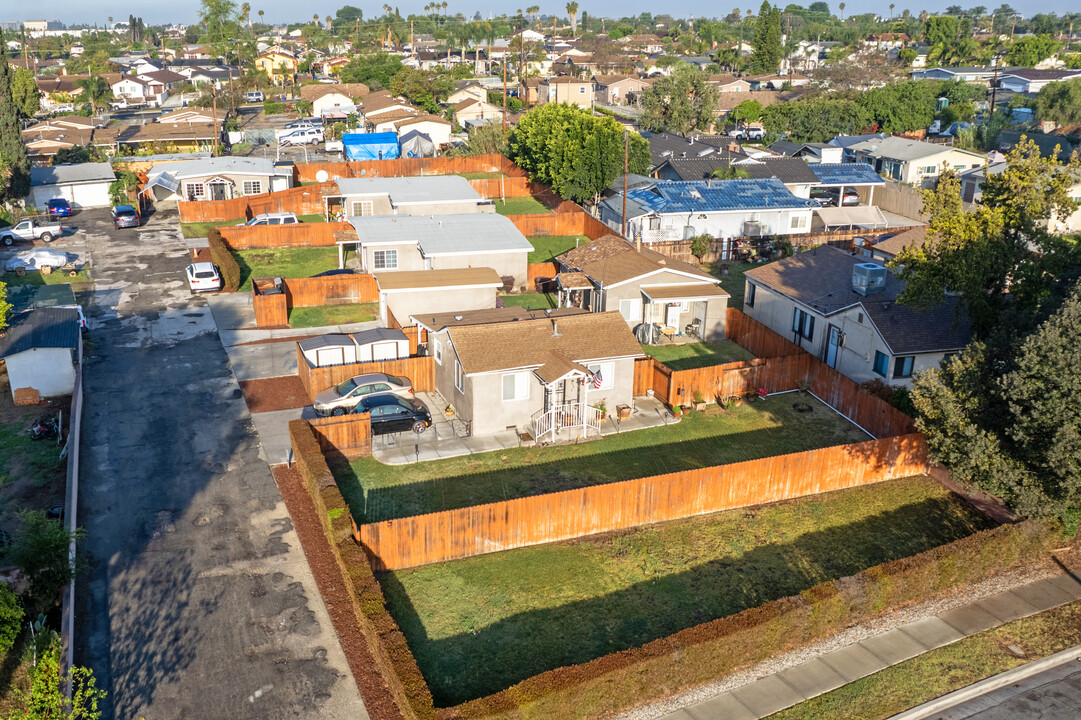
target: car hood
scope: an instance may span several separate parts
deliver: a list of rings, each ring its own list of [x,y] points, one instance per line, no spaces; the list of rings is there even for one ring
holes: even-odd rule
[[[327,389],[317,394],[314,400],[314,405],[317,406],[331,404],[341,399],[340,397],[334,389]]]

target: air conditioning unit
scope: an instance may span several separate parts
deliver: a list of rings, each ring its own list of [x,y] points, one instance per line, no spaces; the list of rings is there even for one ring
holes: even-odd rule
[[[867,296],[884,288],[886,283],[887,270],[884,266],[873,263],[858,263],[853,266],[852,279],[852,287],[854,291],[862,295]]]
[[[760,221],[745,221],[743,224],[743,236],[757,237],[762,235],[762,227]]]
[[[684,227],[683,232],[683,239],[688,240],[693,239],[697,234],[694,226],[689,225]]]

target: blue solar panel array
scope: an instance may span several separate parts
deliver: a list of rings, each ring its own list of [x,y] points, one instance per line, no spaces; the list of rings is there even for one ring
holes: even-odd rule
[[[740,179],[728,180],[660,182],[652,189],[640,189],[629,191],[628,197],[647,210],[660,213],[667,213],[806,208],[819,206],[818,202],[794,196],[781,181],[775,178],[762,179]]]
[[[822,185],[837,186],[844,185],[848,186],[855,185],[884,184],[884,180],[879,176],[869,164],[863,163],[821,163],[808,165],[816,175]]]

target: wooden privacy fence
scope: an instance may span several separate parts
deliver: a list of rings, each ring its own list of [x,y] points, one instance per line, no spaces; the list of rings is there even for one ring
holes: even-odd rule
[[[618,234],[571,202],[573,210],[548,213],[524,214],[508,216],[522,234],[527,237],[538,236],[584,235],[593,240],[608,234]]]
[[[492,199],[531,196],[531,184],[527,178],[521,177],[507,177],[505,178],[490,178],[469,180],[470,185],[484,198]]]
[[[759,358],[766,358],[805,354],[804,350],[798,346],[736,308],[728,307],[727,311],[725,332],[726,338],[735,342]]]
[[[239,226],[218,228],[223,239],[232,250],[264,249],[302,247],[330,247],[336,244],[336,232],[355,233],[350,223],[338,222],[317,222],[291,225],[269,226]]]
[[[297,351],[298,375],[312,402],[318,393],[353,376],[369,373],[385,373],[409,378],[415,392],[429,392],[435,390],[434,361],[432,356],[406,358],[405,359],[348,364],[324,367],[312,367],[301,351],[298,344]]]
[[[323,190],[327,189],[334,194],[338,193],[336,183],[328,182],[226,200],[210,201],[178,201],[178,210],[181,222],[218,222],[253,217],[258,214],[276,212],[293,212],[299,215],[321,214],[325,212]]]
[[[368,274],[350,274],[324,277],[281,279],[281,293],[266,294],[268,290],[275,287],[274,279],[268,278],[252,279],[253,306],[258,327],[279,327],[287,325],[289,311],[295,307],[315,307],[363,303],[373,303],[378,301],[378,286],[373,275]]]
[[[324,454],[337,459],[352,459],[371,456],[372,436],[370,418],[368,412],[359,414],[310,420],[310,424]]]
[[[553,278],[557,272],[557,267],[555,263],[551,262],[543,263],[529,263],[527,267],[528,281],[529,286],[532,287],[535,279],[539,277],[544,277]]]
[[[362,177],[396,177],[457,174],[483,172],[501,172],[512,177],[523,177],[527,174],[503,155],[491,154],[457,158],[407,158],[371,161],[355,161],[297,164],[297,176],[300,182],[317,182],[319,170],[326,171],[330,179]]]
[[[252,280],[252,295],[253,309],[258,327],[284,327],[288,325],[288,319],[289,309],[287,296],[279,292],[266,293],[275,288],[274,280],[265,278]]]
[[[373,570],[400,569],[659,522],[843,489],[926,472],[926,448],[922,435],[915,434],[827,448],[511,500],[503,502],[362,525],[355,535],[372,558]]]

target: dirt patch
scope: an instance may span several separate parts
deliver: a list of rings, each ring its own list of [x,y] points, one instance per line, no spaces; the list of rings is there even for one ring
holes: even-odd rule
[[[381,675],[377,670],[367,642],[360,630],[349,594],[344,585],[341,569],[324,534],[314,506],[304,487],[299,471],[284,465],[273,466],[273,473],[279,490],[285,502],[305,554],[368,712],[372,720],[398,720],[402,717]]]
[[[310,404],[310,400],[299,377],[295,376],[277,377],[241,381],[240,385],[250,412],[254,413],[275,411],[305,407]]]
[[[209,248],[191,248],[192,263],[205,262],[213,262],[212,256]]]

